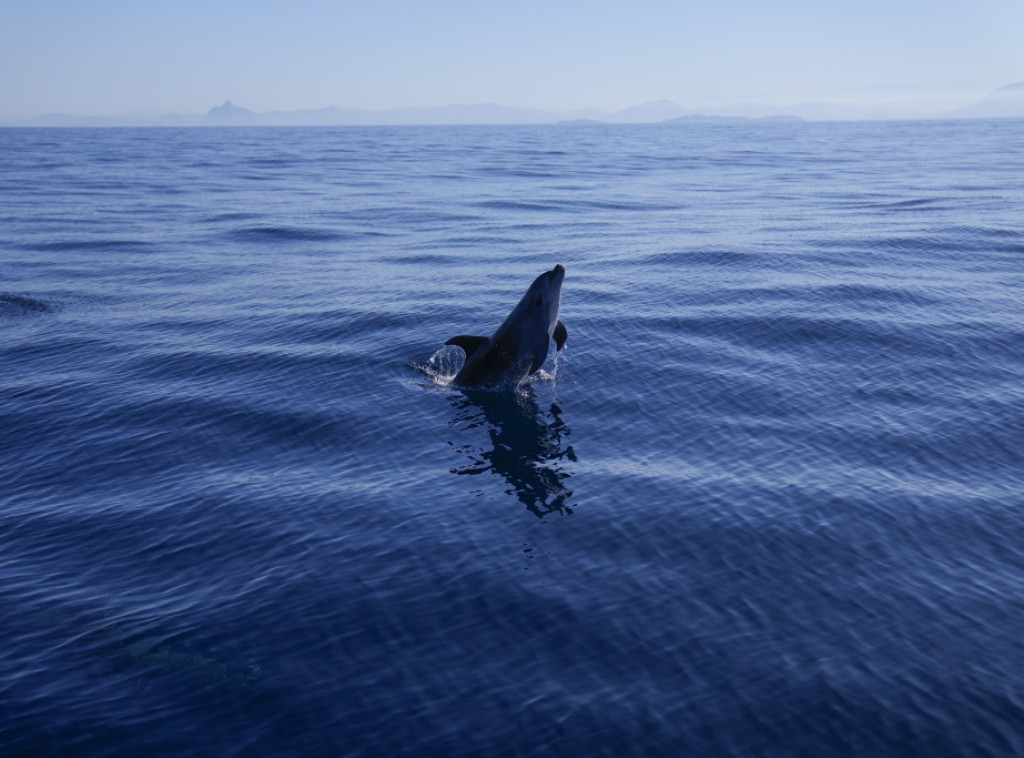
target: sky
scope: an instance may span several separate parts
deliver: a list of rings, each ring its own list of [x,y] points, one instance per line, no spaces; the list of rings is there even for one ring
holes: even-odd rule
[[[615,110],[651,100],[669,99],[686,108],[754,101],[782,105],[808,101],[871,103],[907,102],[969,104],[1002,85],[1024,80],[1024,0],[591,0],[491,2],[484,0],[177,0],[168,3],[133,0],[0,0],[0,122],[53,113],[115,116],[202,113],[225,101],[259,112],[332,106],[376,110],[489,102],[563,112],[579,108]]]

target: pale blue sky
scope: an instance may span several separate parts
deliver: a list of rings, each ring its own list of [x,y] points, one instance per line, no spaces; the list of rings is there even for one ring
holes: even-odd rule
[[[805,100],[889,100],[899,97],[967,99],[1024,78],[1024,0],[708,0],[702,3],[649,0],[487,2],[479,0],[376,0],[364,2],[297,0],[177,0],[160,4],[141,0],[0,0],[0,121],[58,112],[81,116],[203,112],[227,99],[257,112],[335,106],[373,109],[485,102],[560,110],[585,107],[616,109],[663,97],[686,107],[750,100],[787,104]]]

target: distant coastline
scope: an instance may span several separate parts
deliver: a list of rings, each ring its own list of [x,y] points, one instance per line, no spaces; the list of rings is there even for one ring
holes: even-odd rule
[[[377,111],[334,107],[260,113],[226,102],[197,115],[125,116],[80,116],[52,113],[0,125],[8,127],[90,127],[145,126],[155,127],[230,126],[390,126],[413,125],[619,124],[630,123],[721,123],[751,121],[837,121],[996,118],[1024,118],[1024,81],[999,88],[977,103],[949,111],[921,112],[820,102],[781,107],[759,103],[741,103],[723,107],[688,110],[670,100],[659,100],[641,104],[615,112],[587,109],[559,113],[541,109],[508,107],[494,103],[415,108],[411,107]]]

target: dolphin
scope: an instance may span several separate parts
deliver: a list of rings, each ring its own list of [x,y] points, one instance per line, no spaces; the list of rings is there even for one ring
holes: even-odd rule
[[[536,278],[520,301],[492,336],[457,335],[444,344],[459,346],[466,354],[466,361],[452,382],[456,385],[467,388],[517,384],[540,369],[548,354],[550,340],[554,339],[558,350],[562,350],[567,338],[566,326],[558,319],[561,291],[565,270],[560,264]]]

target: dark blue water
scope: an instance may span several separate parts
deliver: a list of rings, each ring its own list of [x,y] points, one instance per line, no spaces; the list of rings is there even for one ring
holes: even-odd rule
[[[1003,755],[1024,754],[1024,121],[474,128],[0,130],[0,755],[810,756]],[[447,384],[462,355],[442,345],[452,334],[493,332],[538,273],[565,264],[561,315],[570,340],[536,380],[516,390],[464,394]]]

